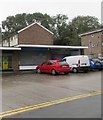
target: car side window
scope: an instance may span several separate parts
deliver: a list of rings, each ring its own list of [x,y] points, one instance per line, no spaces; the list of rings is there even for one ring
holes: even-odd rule
[[[50,61],[49,60],[48,65],[53,65],[55,63]]]

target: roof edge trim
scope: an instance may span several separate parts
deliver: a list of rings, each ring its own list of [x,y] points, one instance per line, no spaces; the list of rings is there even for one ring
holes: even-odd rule
[[[32,26],[36,24],[38,25],[47,31],[52,34],[55,34],[40,24],[36,22],[33,23],[20,30],[17,32],[19,33],[23,31]]]

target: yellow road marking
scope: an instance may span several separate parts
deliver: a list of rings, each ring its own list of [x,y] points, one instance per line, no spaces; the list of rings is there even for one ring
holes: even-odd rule
[[[100,91],[95,91],[97,92],[86,93],[88,94],[83,94],[75,96],[70,97],[57,100],[52,101],[39,104],[35,105],[29,106],[24,107],[12,110],[3,112],[0,113],[0,118],[6,117],[12,115],[19,113],[25,112],[31,110],[37,109],[49,106],[62,103],[67,102],[74,100],[80,99],[83,98],[97,95],[102,94],[102,92]]]

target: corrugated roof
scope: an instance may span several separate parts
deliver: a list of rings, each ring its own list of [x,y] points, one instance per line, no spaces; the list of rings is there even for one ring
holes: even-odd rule
[[[44,29],[48,32],[52,34],[55,34],[40,24],[36,22],[33,23],[22,29],[17,32],[19,33],[23,31],[32,26],[36,24],[43,28]]]
[[[66,46],[52,45],[32,45],[20,44],[21,45],[17,45],[17,47],[33,47],[37,48],[35,47],[40,48],[65,48],[78,49],[87,49],[89,47],[87,46]]]

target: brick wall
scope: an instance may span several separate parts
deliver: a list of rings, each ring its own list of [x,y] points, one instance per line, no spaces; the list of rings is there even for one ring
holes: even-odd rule
[[[82,46],[88,46],[89,48],[84,50],[84,54],[88,55],[92,54],[95,58],[96,57],[99,55],[97,54],[101,54],[102,50],[101,52],[102,47],[101,49],[102,42],[101,44],[102,39],[101,41],[102,37],[101,39],[102,35],[102,32],[98,32],[98,33],[91,34],[83,36],[82,35],[81,42]]]
[[[53,34],[52,34],[37,24],[35,24],[31,26],[24,30],[19,33],[19,44],[31,44],[42,45],[46,44],[44,45],[52,45],[53,43]]]
[[[16,71],[16,73],[19,72],[19,57],[20,51],[13,51],[12,60],[12,67],[15,73]]]

